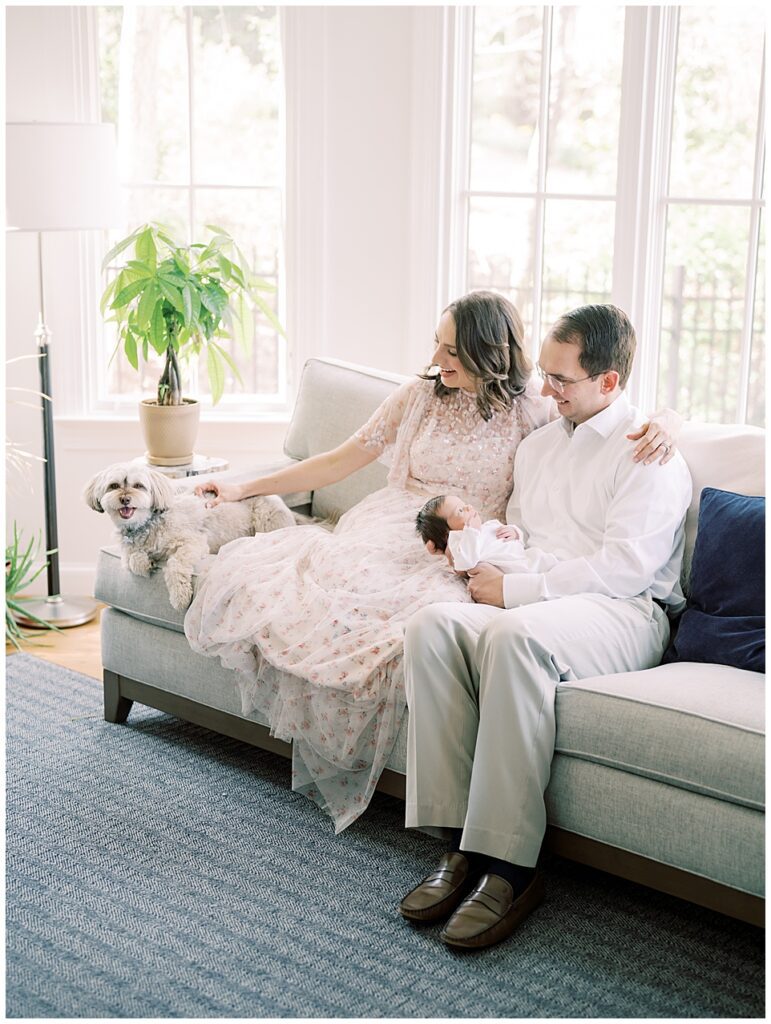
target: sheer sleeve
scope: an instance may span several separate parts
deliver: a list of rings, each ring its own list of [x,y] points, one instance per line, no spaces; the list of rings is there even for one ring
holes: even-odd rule
[[[390,463],[398,431],[407,410],[419,390],[421,380],[411,380],[399,386],[375,411],[366,423],[353,434],[353,438],[362,448],[377,455],[381,462]]]

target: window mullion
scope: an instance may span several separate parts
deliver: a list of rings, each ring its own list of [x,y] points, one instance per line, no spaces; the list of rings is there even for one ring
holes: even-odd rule
[[[474,8],[460,5],[455,11],[451,48],[453,55],[452,66],[455,70],[451,91],[450,109],[447,116],[450,170],[450,186],[447,191],[447,205],[445,220],[449,257],[441,285],[442,306],[456,298],[467,288],[468,258],[468,227],[470,212],[471,115],[472,105],[474,43]]]
[[[533,310],[531,334],[531,352],[535,359],[539,350],[542,330],[541,319],[545,233],[545,197],[548,154],[549,116],[552,44],[553,8],[545,6],[542,29],[542,37],[538,159],[533,238]]]
[[[679,10],[674,7],[647,8],[646,51],[644,77],[641,85],[643,92],[643,136],[636,221],[637,246],[633,272],[635,276],[633,316],[638,335],[638,347],[632,393],[633,399],[645,408],[656,401],[664,279],[668,189],[675,82]]]
[[[765,150],[765,44],[761,66],[761,75],[753,182],[753,202],[751,210],[748,252],[747,260],[744,313],[741,341],[740,358],[740,371],[736,418],[739,423],[746,423],[748,402],[755,296],[757,284],[758,253],[760,238],[761,205]]]

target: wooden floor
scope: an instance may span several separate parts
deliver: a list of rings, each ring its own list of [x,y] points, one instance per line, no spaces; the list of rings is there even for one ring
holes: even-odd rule
[[[102,670],[99,620],[101,613],[101,607],[95,620],[81,626],[64,629],[60,633],[48,632],[37,634],[22,647],[24,652],[92,677],[101,682]],[[10,645],[6,645],[6,654],[12,656],[17,651]]]

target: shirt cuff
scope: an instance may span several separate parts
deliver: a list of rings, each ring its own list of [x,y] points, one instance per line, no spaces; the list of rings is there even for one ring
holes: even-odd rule
[[[519,573],[515,572],[504,575],[503,580],[503,595],[504,607],[508,609],[536,602],[545,599],[545,586],[543,574],[539,573]]]

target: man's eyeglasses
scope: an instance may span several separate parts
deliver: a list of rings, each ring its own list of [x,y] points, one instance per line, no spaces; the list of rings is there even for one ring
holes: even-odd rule
[[[536,364],[537,371],[541,379],[547,382],[552,389],[560,395],[564,394],[566,388],[573,385],[596,377],[608,372],[607,370],[598,372],[579,379],[567,379],[555,376],[544,372],[540,364]]]

